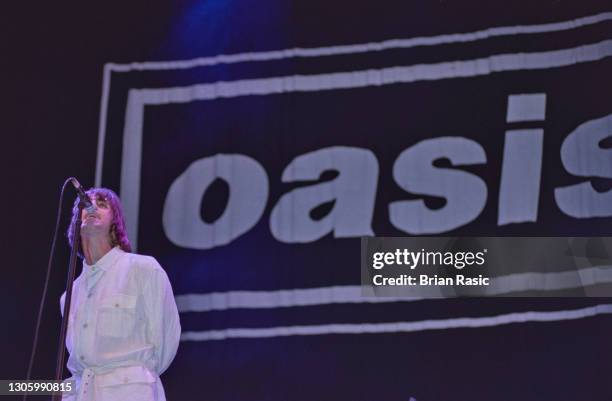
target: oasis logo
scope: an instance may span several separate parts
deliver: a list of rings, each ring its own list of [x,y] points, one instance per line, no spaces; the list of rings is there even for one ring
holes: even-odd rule
[[[472,32],[313,48],[296,48],[178,60],[104,65],[95,185],[119,186],[132,242],[137,245],[142,189],[155,199],[155,207],[146,208],[147,217],[157,219],[163,206],[163,230],[152,230],[150,238],[164,236],[180,247],[204,250],[227,244],[260,224],[265,213],[272,237],[284,243],[309,243],[329,234],[341,238],[376,234],[380,206],[388,210],[388,226],[409,234],[445,233],[477,219],[492,193],[498,194],[497,225],[537,221],[544,148],[548,153],[552,148],[540,121],[555,120],[555,113],[546,117],[546,93],[525,93],[530,87],[555,88],[555,95],[564,98],[576,116],[592,115],[592,104],[606,105],[608,93],[599,89],[612,53],[612,39],[591,30],[578,30],[611,19],[608,13],[568,21],[540,25],[498,27]],[[554,199],[542,199],[548,206],[554,201],[562,213],[578,218],[612,216],[612,191],[597,191],[589,180],[593,178],[612,178],[610,139],[610,117],[605,109],[590,117],[577,117],[585,123],[560,130],[566,139],[559,149],[565,173],[586,180],[554,189]],[[491,124],[507,94],[506,121],[511,124],[503,137],[490,138],[500,149],[494,160],[487,160],[484,138],[457,137],[453,125],[472,129]],[[230,195],[225,205],[213,205],[224,211],[215,221],[202,221],[201,210],[210,210],[210,203],[202,205],[205,192],[218,180],[226,181]],[[264,138],[296,141],[292,160],[280,167],[268,152],[271,143]],[[405,149],[401,135],[407,131],[406,110],[416,112],[410,130],[422,140]],[[410,199],[380,200],[399,189],[388,185],[389,175]],[[331,211],[321,219],[311,218],[313,207],[334,202]],[[415,196],[445,198],[446,204],[436,210]],[[487,165],[487,183],[468,166]],[[343,130],[337,138],[323,138],[323,130]],[[330,181],[321,182],[321,174],[332,170],[338,174]],[[385,140],[377,131],[384,128],[391,135],[383,146],[375,146]],[[252,146],[255,156],[232,147]],[[448,111],[454,122],[435,120]],[[291,190],[279,191],[280,182],[294,184]],[[309,124],[299,136],[289,126],[301,128]],[[588,92],[589,101],[574,102]],[[199,148],[208,156],[184,165],[200,157]],[[354,138],[348,133],[363,128]],[[439,130],[429,138],[428,129]],[[156,176],[158,166],[162,169],[159,181]],[[150,163],[168,158],[168,163]],[[569,81],[581,84],[557,85]]]
[[[380,171],[377,156],[369,149],[347,146],[333,146],[297,156],[285,168],[280,179],[284,183],[316,181],[327,171],[336,171],[337,175],[333,180],[300,187],[282,195],[275,203],[270,214],[269,227],[274,239],[286,243],[305,243],[315,241],[330,233],[336,238],[373,236],[372,221]],[[163,215],[163,228],[168,239],[178,246],[196,249],[208,249],[227,244],[246,233],[260,221],[269,199],[269,177],[264,167],[257,160],[242,154],[218,154],[194,161],[171,185],[165,199]],[[392,175],[398,186],[409,193],[445,198],[446,204],[436,211],[429,208],[419,199],[394,201],[388,205],[390,224],[407,234],[432,234],[443,233],[465,225],[476,219],[484,209],[490,189],[479,176],[459,169],[435,167],[433,162],[443,158],[448,159],[453,167],[487,164],[486,155],[481,143],[465,137],[448,136],[423,140],[400,152],[393,164]],[[498,225],[537,221],[540,190],[544,130],[539,128],[524,128],[506,131],[499,188]],[[612,114],[584,122],[567,135],[559,151],[565,171],[573,176],[612,178],[612,150],[603,142],[612,135]],[[576,218],[605,217],[612,216],[612,190],[598,193],[586,179],[583,183],[555,188],[554,199],[561,212]],[[514,94],[508,97],[507,122],[543,121],[545,116],[546,94]],[[200,218],[201,202],[207,190],[216,179],[224,180],[229,187],[230,196],[220,217],[210,224]],[[315,221],[310,212],[318,206],[333,201],[333,209],[324,217]]]

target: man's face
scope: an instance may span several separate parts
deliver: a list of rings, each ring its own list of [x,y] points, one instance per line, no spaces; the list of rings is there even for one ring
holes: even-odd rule
[[[97,198],[95,195],[90,197],[91,201],[96,207],[96,212],[90,213],[85,209],[83,209],[81,217],[82,218],[81,231],[81,235],[88,238],[97,237],[107,237],[110,241],[110,233],[113,217],[113,213],[107,200],[103,198]]]

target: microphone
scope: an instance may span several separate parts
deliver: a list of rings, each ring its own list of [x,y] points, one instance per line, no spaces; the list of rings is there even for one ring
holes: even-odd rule
[[[75,189],[80,200],[83,204],[88,213],[94,213],[98,208],[92,203],[90,198],[86,194],[81,185],[76,178],[72,177],[71,176],[70,180]]]

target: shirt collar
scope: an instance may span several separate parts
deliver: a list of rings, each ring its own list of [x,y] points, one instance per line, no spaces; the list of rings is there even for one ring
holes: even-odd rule
[[[112,267],[118,259],[124,252],[119,246],[115,246],[101,258],[95,263],[91,265],[87,264],[86,260],[83,258],[83,270],[89,273],[98,270],[98,269],[106,271]]]

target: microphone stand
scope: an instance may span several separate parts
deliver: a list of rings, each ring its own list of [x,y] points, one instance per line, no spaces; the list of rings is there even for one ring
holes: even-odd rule
[[[66,346],[65,343],[71,303],[73,283],[74,281],[76,270],[77,252],[79,248],[81,238],[80,234],[81,222],[82,222],[81,217],[84,206],[83,202],[79,202],[78,207],[78,211],[75,223],[72,229],[73,245],[71,250],[69,266],[66,285],[66,293],[60,334],[58,348],[55,380],[63,380],[63,372]],[[54,401],[60,401],[62,397],[62,392],[55,392],[52,399]]]

